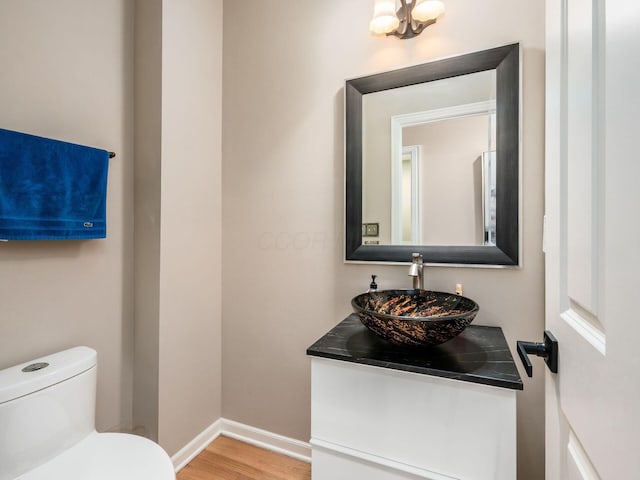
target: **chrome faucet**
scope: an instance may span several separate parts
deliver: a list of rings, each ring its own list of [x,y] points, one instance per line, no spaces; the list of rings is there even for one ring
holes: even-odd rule
[[[417,253],[412,253],[412,261],[409,272],[409,276],[413,277],[413,290],[423,290],[424,284],[424,271],[423,258],[421,254]]]

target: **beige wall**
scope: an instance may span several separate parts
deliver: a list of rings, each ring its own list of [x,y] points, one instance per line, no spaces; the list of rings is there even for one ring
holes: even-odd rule
[[[406,267],[344,264],[342,243],[343,215],[343,79],[447,56],[521,41],[523,46],[523,269],[429,268],[426,274],[427,288],[450,290],[462,282],[466,294],[481,304],[476,323],[502,326],[511,347],[517,339],[540,339],[543,328],[543,257],[541,251],[543,184],[544,24],[542,3],[521,0],[447,1],[447,16],[416,39],[374,38],[366,31],[373,7],[370,0],[283,1],[225,2],[223,141],[223,416],[302,440],[309,440],[309,366],[304,349],[350,312],[349,299],[367,288],[370,273],[377,273],[380,288],[409,286]],[[542,374],[531,380],[525,378],[525,391],[518,394],[518,461],[521,480],[544,478],[543,399]]]
[[[221,343],[221,222],[222,0],[163,0],[162,103],[162,152],[160,262],[159,397],[159,443],[172,455],[220,417]]]
[[[489,115],[476,115],[456,118],[403,128],[403,146],[417,145],[421,147],[420,168],[421,216],[423,220],[422,227],[422,243],[426,245],[483,245],[482,187],[481,164],[482,152],[489,148]]]
[[[221,130],[222,0],[165,0],[109,1],[63,0],[49,3],[35,0],[3,0],[0,18],[0,60],[4,74],[0,76],[0,128],[14,129],[110,149],[117,153],[110,166],[108,189],[108,239],[99,241],[31,242],[0,242],[0,368],[82,343],[99,350],[97,424],[98,430],[134,430],[157,439],[172,455],[220,417]]]
[[[134,312],[135,322],[134,341],[133,426],[135,431],[154,440],[158,439],[159,346],[160,270],[161,177],[162,89],[162,0],[135,0],[135,126],[134,210],[135,218],[134,257]]]
[[[133,53],[133,8],[128,0],[95,1],[65,0],[46,2],[38,0],[2,0],[0,10],[0,127],[105,148],[116,152],[117,156],[110,162],[107,207],[107,239],[89,241],[9,242],[0,244],[0,368],[80,344],[96,348],[99,357],[97,424],[99,429],[126,429],[130,427],[132,404],[132,336],[133,330],[132,263],[133,213],[132,208],[133,139],[132,135]]]
[[[172,455],[220,417],[221,293],[221,187],[222,1],[198,0],[138,0],[136,14],[136,153],[136,308],[134,424],[137,429],[155,439]]]

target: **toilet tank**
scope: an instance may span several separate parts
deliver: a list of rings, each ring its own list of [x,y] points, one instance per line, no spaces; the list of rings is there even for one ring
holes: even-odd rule
[[[0,480],[11,480],[58,455],[93,432],[95,428],[96,370],[97,356],[95,350],[85,347],[77,347],[53,354],[0,371]]]

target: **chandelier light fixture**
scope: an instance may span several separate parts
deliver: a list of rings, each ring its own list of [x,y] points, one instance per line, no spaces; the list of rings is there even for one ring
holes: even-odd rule
[[[393,35],[403,39],[408,39],[418,35],[428,26],[434,23],[445,11],[444,3],[440,0],[400,0],[401,4],[400,8],[396,10],[396,0],[374,0],[374,14],[369,26],[371,31],[375,34],[380,35]]]

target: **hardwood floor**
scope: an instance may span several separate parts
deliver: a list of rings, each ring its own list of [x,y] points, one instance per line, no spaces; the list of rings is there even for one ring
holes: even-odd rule
[[[215,439],[212,443],[177,474],[177,480],[311,480],[311,466],[307,463],[226,437],[221,436]]]

